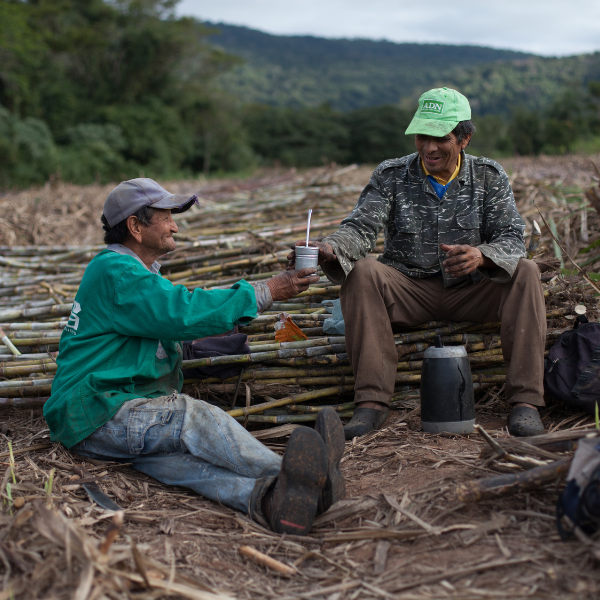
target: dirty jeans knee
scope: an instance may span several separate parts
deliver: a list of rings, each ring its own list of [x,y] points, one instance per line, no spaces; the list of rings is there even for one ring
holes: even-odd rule
[[[178,395],[185,403],[186,407],[181,436],[182,445],[192,454],[213,464],[230,470],[246,477],[257,478],[275,476],[279,473],[281,466],[281,458],[255,438],[234,419],[222,410],[203,401],[182,394]]]
[[[166,484],[188,487],[205,497],[252,515],[252,498],[265,482],[271,482],[280,472],[281,458],[263,445],[228,415],[216,407],[182,394],[174,394],[154,399],[135,399],[125,403],[113,418],[83,441],[73,447],[73,451],[92,458],[125,460],[132,463],[135,468]]]

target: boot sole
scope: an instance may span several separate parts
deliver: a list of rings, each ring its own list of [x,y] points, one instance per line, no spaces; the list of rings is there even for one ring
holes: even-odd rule
[[[343,426],[337,414],[334,409],[327,407],[318,413],[315,425],[315,430],[319,433],[325,444],[327,452],[327,481],[318,507],[320,512],[324,512],[329,509],[332,505],[346,497],[346,490],[345,481],[340,469],[340,462],[344,453],[345,445],[345,436]]]
[[[283,458],[281,471],[279,478],[283,489],[277,493],[279,506],[275,513],[274,529],[279,533],[285,533],[297,535],[308,535],[317,510],[318,502],[327,477],[327,462],[325,445],[317,432],[307,427],[295,429],[290,438]]]

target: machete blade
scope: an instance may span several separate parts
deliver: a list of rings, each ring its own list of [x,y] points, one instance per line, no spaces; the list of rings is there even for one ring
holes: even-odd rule
[[[98,484],[94,481],[94,477],[84,468],[80,466],[74,466],[73,468],[80,477],[93,481],[87,481],[81,485],[93,501],[101,507],[113,511],[119,511],[123,510],[120,506],[110,499],[100,488]]]
[[[113,511],[119,511],[123,509],[113,501],[102,491],[97,483],[94,482],[90,483],[86,483],[82,484],[82,486],[88,494],[91,499],[97,504],[101,507]]]

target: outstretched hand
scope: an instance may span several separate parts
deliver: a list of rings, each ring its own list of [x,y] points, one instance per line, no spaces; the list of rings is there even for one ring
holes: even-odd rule
[[[327,243],[309,241],[309,246],[319,248],[318,263],[320,266],[324,262],[330,262],[337,261],[337,258],[331,245]],[[295,246],[305,246],[306,244],[305,240],[296,241],[291,247],[293,251],[287,255],[288,262],[288,269],[294,269],[295,265],[295,259],[296,255],[295,250]]]
[[[465,276],[473,272],[478,268],[484,266],[493,266],[492,260],[484,256],[478,248],[468,245],[452,245],[440,244],[440,248],[445,252],[447,257],[443,262],[446,273],[454,277],[460,277]]]
[[[275,276],[269,280],[267,282],[273,301],[285,300],[293,297],[309,288],[310,284],[314,284],[319,282],[320,278],[316,273],[316,269],[312,268],[305,268],[297,271],[287,270]]]

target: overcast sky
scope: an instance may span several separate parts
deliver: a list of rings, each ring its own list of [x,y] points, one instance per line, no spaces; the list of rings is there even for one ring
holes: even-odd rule
[[[274,34],[289,35],[307,34],[324,37],[385,39],[397,42],[471,44],[526,51],[549,56],[560,56],[600,50],[600,0],[501,0],[494,2],[483,0],[395,0],[182,0],[178,9],[179,15],[193,15],[203,20],[216,21],[246,26]]]

